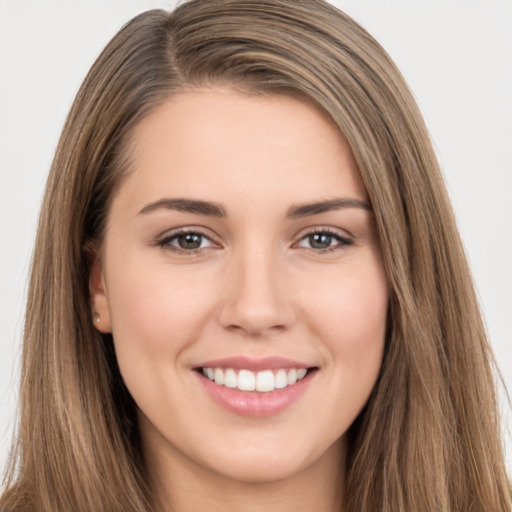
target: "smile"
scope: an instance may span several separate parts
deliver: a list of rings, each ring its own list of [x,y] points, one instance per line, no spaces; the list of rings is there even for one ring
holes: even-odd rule
[[[256,417],[269,416],[283,412],[301,397],[311,385],[319,372],[319,367],[280,357],[270,357],[257,360],[245,357],[234,357],[212,361],[204,361],[200,365],[193,367],[195,375],[199,376],[199,382],[208,395],[218,404],[232,413],[239,415]]]
[[[309,370],[303,368],[279,369],[275,370],[265,370],[256,372],[246,369],[235,370],[230,368],[226,369],[221,368],[203,367],[201,370],[202,374],[217,385],[242,391],[255,391],[263,393],[270,392],[290,386],[303,379]]]

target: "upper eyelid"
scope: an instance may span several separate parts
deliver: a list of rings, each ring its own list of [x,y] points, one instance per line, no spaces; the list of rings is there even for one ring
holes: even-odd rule
[[[302,230],[296,235],[296,240],[301,240],[305,237],[312,234],[323,233],[327,233],[338,237],[352,240],[354,238],[351,233],[344,229],[327,226],[312,226],[314,227],[309,227]]]
[[[181,227],[168,230],[164,231],[161,235],[157,236],[157,240],[164,240],[168,238],[172,238],[178,236],[182,234],[186,234],[195,233],[214,241],[215,236],[211,234],[210,230],[208,230],[199,226],[189,226],[185,227]]]

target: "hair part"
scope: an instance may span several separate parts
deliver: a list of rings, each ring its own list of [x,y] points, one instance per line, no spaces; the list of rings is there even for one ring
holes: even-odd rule
[[[321,0],[194,0],[181,4],[174,12],[148,11],[131,20],[108,44],[83,82],[65,124],[50,173],[41,213],[32,267],[25,324],[19,433],[0,506],[7,511],[105,510],[122,512],[151,510],[151,490],[138,431],[135,405],[120,376],[110,335],[100,335],[93,326],[89,282],[90,264],[101,244],[113,196],[129,170],[131,133],[144,117],[175,94],[196,88],[226,86],[247,94],[268,95],[285,94],[311,103],[338,127],[352,149],[373,208],[391,293],[385,355],[379,380],[365,408],[350,429],[345,489],[347,511],[409,512],[413,510],[508,512],[512,499],[503,459],[493,375],[493,356],[486,338],[469,270],[443,181],[423,120],[403,78],[380,45],[349,17]]]

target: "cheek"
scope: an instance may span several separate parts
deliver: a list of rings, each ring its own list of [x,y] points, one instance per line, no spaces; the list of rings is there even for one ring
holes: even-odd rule
[[[117,265],[109,269],[108,298],[112,321],[112,331],[118,364],[125,383],[140,409],[144,411],[166,410],[163,404],[169,395],[168,389],[181,389],[186,399],[190,390],[183,388],[181,381],[180,363],[183,353],[200,338],[211,316],[212,296],[206,284],[210,282],[206,276],[194,276],[164,264],[156,265],[135,256],[124,254],[112,259]],[[175,410],[178,404],[168,404],[167,410]]]
[[[159,357],[171,352],[175,353],[197,338],[200,331],[204,327],[207,316],[212,307],[212,297],[209,289],[210,277],[198,275],[193,276],[169,265],[154,265],[142,259],[124,257],[122,265],[112,268],[109,274],[111,279],[107,282],[109,303],[112,319],[112,331],[119,351],[129,349],[134,352]]]
[[[350,424],[366,402],[374,386],[379,374],[383,355],[387,323],[388,295],[388,286],[385,274],[380,264],[374,262],[370,265],[352,266],[350,272],[339,272],[321,287],[319,282],[315,293],[311,293],[307,309],[312,315],[310,324],[316,329],[315,338],[322,340],[325,359],[329,362],[333,372],[330,378],[330,390],[344,405],[344,411]]]
[[[310,293],[307,309],[312,312],[317,320],[314,325],[322,332],[321,338],[327,342],[334,353],[341,352],[345,358],[356,358],[367,350],[383,344],[386,328],[388,301],[388,291],[387,282],[383,270],[378,266],[373,266],[365,271],[342,274],[331,279],[316,293]]]

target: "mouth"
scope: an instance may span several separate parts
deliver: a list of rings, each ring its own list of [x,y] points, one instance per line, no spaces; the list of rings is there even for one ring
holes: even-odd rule
[[[205,362],[193,368],[203,388],[214,401],[229,411],[238,415],[245,416],[259,417],[277,414],[285,410],[300,398],[306,391],[320,368],[281,358],[268,358],[260,360],[253,360],[241,357]]]
[[[260,371],[252,371],[248,369],[241,369],[214,367],[201,367],[196,370],[205,377],[219,386],[223,386],[241,391],[255,391],[261,393],[266,393],[292,386],[307,376],[307,375],[316,368],[290,368],[268,369]]]

